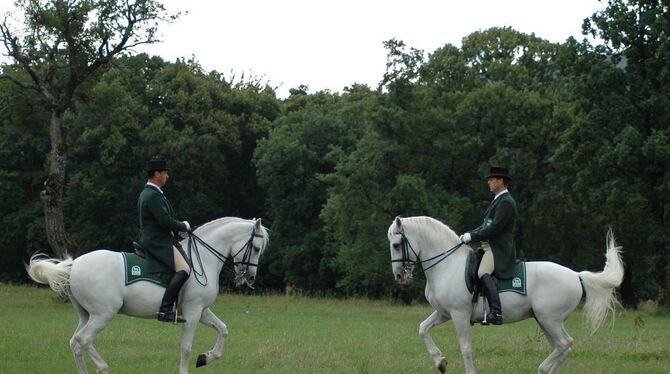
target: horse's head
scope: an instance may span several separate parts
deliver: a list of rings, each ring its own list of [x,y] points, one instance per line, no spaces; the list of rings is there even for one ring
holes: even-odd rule
[[[412,280],[414,266],[417,260],[417,255],[412,248],[405,234],[405,229],[400,217],[396,217],[394,221],[390,226],[388,230],[388,238],[390,246],[392,269],[395,279],[402,284],[408,283]]]
[[[259,259],[269,242],[269,237],[268,230],[263,226],[260,218],[255,220],[251,220],[250,230],[246,236],[242,235],[237,243],[233,244],[233,248],[240,248],[232,252],[235,272],[235,282],[238,286],[244,284],[251,288],[253,288],[258,266]]]

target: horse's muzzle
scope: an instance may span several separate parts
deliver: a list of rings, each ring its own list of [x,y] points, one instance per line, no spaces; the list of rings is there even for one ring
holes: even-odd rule
[[[400,284],[402,285],[407,284],[411,282],[411,273],[406,273],[406,272],[402,274],[396,274],[396,281]]]
[[[236,285],[239,286],[246,284],[249,288],[254,289],[253,285],[255,280],[255,276],[251,275],[250,273],[245,271],[245,272],[236,276],[235,281]]]

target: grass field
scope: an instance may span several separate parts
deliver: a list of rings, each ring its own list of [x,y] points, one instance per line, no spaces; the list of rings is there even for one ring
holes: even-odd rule
[[[229,333],[223,357],[210,365],[195,370],[195,356],[190,364],[194,373],[347,373],[437,373],[418,335],[418,324],[433,311],[426,305],[401,306],[387,302],[358,299],[341,300],[283,296],[250,296],[221,294],[212,309],[228,325]],[[68,342],[77,322],[72,306],[59,300],[50,289],[0,284],[0,374],[76,373]],[[575,340],[573,350],[564,368],[563,373],[670,373],[670,317],[631,311],[620,315],[613,326],[607,325],[591,337],[582,326],[580,313],[575,313],[568,321],[568,329]],[[108,363],[112,373],[177,373],[179,359],[180,328],[172,325],[119,315],[95,340],[95,346]],[[518,323],[493,327],[474,326],[473,341],[476,370],[483,373],[534,373],[549,351],[549,346],[533,319]],[[449,361],[449,373],[463,373],[463,366],[454,330],[449,321],[433,330],[434,339]],[[196,333],[193,356],[211,349],[215,341],[215,332],[201,324]],[[95,372],[93,364],[87,359],[89,370]]]

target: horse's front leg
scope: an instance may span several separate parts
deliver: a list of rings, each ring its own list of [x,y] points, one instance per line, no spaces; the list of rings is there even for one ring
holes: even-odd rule
[[[471,310],[469,311],[451,311],[451,317],[457,332],[461,352],[464,363],[466,374],[474,374],[475,372],[473,361],[473,352],[470,331],[470,322]]]
[[[210,308],[208,308],[203,311],[200,322],[215,329],[218,333],[216,342],[213,348],[205,354],[200,354],[197,360],[196,367],[204,366],[221,357],[223,353],[223,349],[228,332],[227,326],[212,312]]]
[[[180,347],[181,351],[180,367],[179,372],[181,374],[188,374],[189,362],[192,349],[192,345],[195,332],[197,325],[202,313],[202,309],[196,308],[189,308],[187,311],[184,307],[183,316],[187,322],[183,324],[182,331],[182,335]]]
[[[445,373],[447,368],[447,360],[434,342],[430,334],[430,330],[434,327],[450,319],[449,316],[441,313],[436,310],[420,324],[419,330],[419,334],[423,340],[429,354],[434,362],[435,365],[441,373]]]

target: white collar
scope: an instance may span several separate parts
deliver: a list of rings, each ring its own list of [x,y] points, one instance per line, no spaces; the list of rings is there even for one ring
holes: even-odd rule
[[[497,198],[503,194],[509,192],[507,191],[509,190],[505,189],[496,194],[493,200],[497,199]]]
[[[156,188],[162,195],[163,193],[163,192],[161,188],[157,185],[151,182],[147,182],[146,185],[152,186]]]

